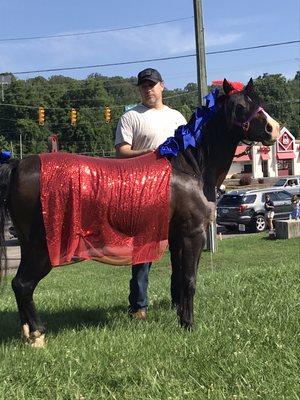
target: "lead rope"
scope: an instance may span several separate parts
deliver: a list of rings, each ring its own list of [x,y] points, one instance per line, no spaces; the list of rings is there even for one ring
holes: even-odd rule
[[[251,148],[252,148],[255,143],[256,142],[249,143],[251,144],[246,143],[243,141],[241,142],[247,145],[247,148],[242,152],[234,156],[236,158],[237,158],[241,157],[245,155],[249,155],[250,153]]]
[[[211,267],[212,272],[214,272],[214,268],[213,257],[213,253],[214,252],[210,251],[210,255]]]

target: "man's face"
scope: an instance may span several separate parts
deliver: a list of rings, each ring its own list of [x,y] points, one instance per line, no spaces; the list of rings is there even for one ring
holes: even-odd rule
[[[147,80],[138,85],[143,104],[151,108],[155,107],[157,104],[161,103],[162,99],[162,93],[164,89],[164,83],[162,82],[155,83]]]

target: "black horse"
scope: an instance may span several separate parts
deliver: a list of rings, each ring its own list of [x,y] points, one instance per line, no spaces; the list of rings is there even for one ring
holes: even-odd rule
[[[223,82],[224,95],[218,97],[216,113],[204,126],[201,145],[195,148],[189,147],[171,159],[172,169],[171,180],[169,236],[169,245],[172,266],[171,289],[171,301],[177,308],[181,325],[188,329],[192,327],[194,321],[193,312],[193,301],[195,290],[197,269],[201,253],[204,246],[208,224],[215,218],[215,193],[227,174],[234,156],[237,145],[242,140],[261,142],[265,145],[272,145],[279,134],[279,125],[263,110],[253,89],[253,79],[239,92],[227,80]],[[36,347],[43,346],[45,328],[36,310],[33,298],[33,293],[39,281],[49,273],[51,268],[45,235],[45,230],[40,201],[40,159],[38,155],[34,155],[20,161],[14,160],[0,168],[0,224],[1,260],[5,251],[4,230],[5,218],[10,215],[18,233],[21,249],[21,263],[12,283],[19,311],[23,334],[28,342]],[[6,271],[6,265],[0,268],[2,276]]]

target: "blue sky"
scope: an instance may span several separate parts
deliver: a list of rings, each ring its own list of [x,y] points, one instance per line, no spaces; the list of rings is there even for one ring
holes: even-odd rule
[[[30,1],[0,0],[1,17],[0,43],[0,72],[10,72],[112,63],[185,55],[195,53],[195,41],[194,28],[192,0],[153,0],[149,1],[135,0],[120,1],[114,0],[106,1],[92,0],[80,1],[72,0]],[[300,0],[294,0],[226,0],[203,0],[206,51],[210,52],[286,41],[299,40],[299,30]],[[208,83],[216,79],[224,78],[246,82],[251,76],[255,78],[264,73],[280,73],[291,79],[300,68],[299,43],[282,46],[206,56]],[[86,78],[89,74],[97,72],[103,75],[128,77],[136,75],[140,70],[149,66],[156,68],[160,71],[168,89],[184,88],[187,83],[197,81],[195,57],[181,59],[69,71],[16,75],[22,79],[40,75],[46,77],[58,74],[75,78]],[[182,18],[186,20],[140,28],[87,35],[46,39],[15,41],[1,41],[9,38],[70,34],[140,25]]]

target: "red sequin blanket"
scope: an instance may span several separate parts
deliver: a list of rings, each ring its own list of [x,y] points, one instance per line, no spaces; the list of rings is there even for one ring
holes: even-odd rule
[[[161,257],[167,245],[169,216],[170,179],[171,165],[165,158],[160,158],[154,153],[129,159],[114,159],[96,158],[65,153],[54,153],[50,154],[41,154],[40,195],[48,249],[52,266],[56,266],[81,259],[96,259],[100,261],[116,265],[135,264],[157,260]]]

